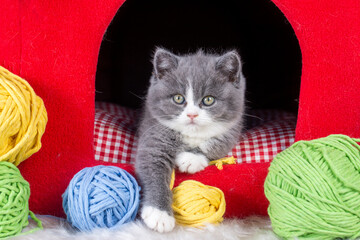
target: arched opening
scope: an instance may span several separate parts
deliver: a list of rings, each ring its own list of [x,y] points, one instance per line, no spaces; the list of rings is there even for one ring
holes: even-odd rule
[[[281,12],[272,2],[263,0],[245,1],[228,0],[219,2],[203,1],[173,1],[157,0],[151,1],[127,0],[119,10],[109,27],[104,37],[101,47],[96,78],[96,100],[113,102],[125,106],[136,108],[140,107],[141,101],[137,96],[143,96],[147,87],[152,68],[150,60],[156,46],[162,46],[180,54],[196,51],[197,48],[210,49],[216,51],[233,48],[238,49],[244,62],[244,72],[247,79],[247,96],[249,108],[272,108],[283,109],[296,112],[298,104],[297,100],[299,92],[301,69],[301,53],[297,39],[291,26]]]
[[[219,52],[229,49],[237,49],[242,57],[244,74],[247,80],[247,109],[279,109],[293,114],[292,132],[295,128],[301,72],[301,53],[298,41],[291,26],[280,10],[272,2],[265,0],[242,1],[228,0],[215,2],[202,0],[193,1],[187,0],[177,1],[155,0],[151,1],[127,0],[119,10],[108,28],[103,40],[100,51],[96,79],[96,101],[111,102],[128,108],[139,109],[142,103],[141,98],[145,95],[152,69],[151,59],[156,46],[162,46],[178,54],[193,52],[200,48],[210,51]],[[293,134],[286,143],[282,142],[279,151],[287,147],[293,140]],[[266,116],[260,116],[263,123],[274,119]],[[260,123],[249,123],[250,127]]]

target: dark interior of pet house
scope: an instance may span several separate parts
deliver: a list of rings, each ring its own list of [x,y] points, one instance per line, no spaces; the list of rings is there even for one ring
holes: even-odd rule
[[[291,26],[283,14],[272,2],[263,0],[243,1],[228,0],[219,2],[196,0],[175,1],[155,0],[151,1],[133,0],[127,0],[118,11],[103,38],[99,55],[96,79],[96,100],[115,103],[126,107],[139,109],[146,91],[152,71],[152,65],[151,60],[156,46],[161,46],[179,55],[195,52],[200,48],[207,52],[222,53],[227,50],[235,49],[240,53],[243,63],[243,71],[247,81],[247,109],[279,109],[297,113],[301,68],[301,53],[297,39]]]

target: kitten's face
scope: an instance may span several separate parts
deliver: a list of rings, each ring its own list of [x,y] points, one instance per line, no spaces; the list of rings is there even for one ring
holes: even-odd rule
[[[236,52],[230,52],[222,56],[206,55],[201,52],[193,55],[181,57],[172,54],[162,49],[158,49],[154,58],[154,72],[148,94],[148,106],[152,114],[160,123],[189,137],[204,137],[209,138],[220,134],[226,131],[239,122],[242,117],[244,109],[244,99],[245,81],[241,73],[241,64],[240,59]]]

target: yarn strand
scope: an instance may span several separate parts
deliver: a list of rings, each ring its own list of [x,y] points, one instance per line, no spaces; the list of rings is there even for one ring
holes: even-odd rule
[[[209,165],[215,165],[219,170],[223,170],[223,165],[226,164],[236,164],[236,157],[235,159],[232,155],[231,157],[226,157],[216,160],[211,161],[210,160]]]

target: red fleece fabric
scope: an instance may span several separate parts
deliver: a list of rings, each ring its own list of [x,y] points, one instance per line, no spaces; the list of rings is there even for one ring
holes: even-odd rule
[[[296,133],[296,140],[307,140],[324,137],[330,134],[344,134],[353,137],[360,137],[360,52],[360,1],[356,0],[339,1],[333,0],[312,0],[308,1],[296,0],[287,1],[281,0],[272,0],[285,15],[291,24],[299,41],[302,54],[302,73],[297,126]]]
[[[81,0],[71,1],[65,0],[45,1],[27,0],[23,1],[1,0],[0,7],[0,64],[14,73],[27,80],[35,90],[36,94],[43,98],[48,114],[48,122],[45,133],[42,139],[42,149],[20,165],[19,168],[25,179],[29,181],[31,188],[30,210],[40,214],[63,215],[61,196],[73,176],[84,167],[97,164],[94,159],[93,142],[94,117],[95,75],[99,50],[103,35],[123,0]]]
[[[24,177],[30,182],[31,190],[30,207],[35,213],[62,216],[61,196],[73,176],[83,168],[99,164],[94,160],[93,141],[95,85],[95,75],[99,49],[104,32],[124,0],[79,0],[75,1],[65,0],[44,1],[38,0],[15,1],[11,0],[0,0],[0,64],[29,81],[38,95],[42,97],[48,112],[49,121],[42,140],[43,146],[41,150],[19,166]],[[360,2],[356,0],[339,1],[333,0],[273,0],[291,23],[299,40],[303,58],[303,63],[298,120],[296,134],[297,140],[318,138],[333,133],[340,133],[360,138],[360,89]],[[268,164],[244,164],[233,166],[226,166],[222,173],[213,167],[191,177],[210,185],[217,186],[224,191],[228,203],[227,216],[247,216],[253,214],[266,214],[267,201],[263,193],[263,183],[267,172]],[[183,179],[181,175],[176,180]]]

